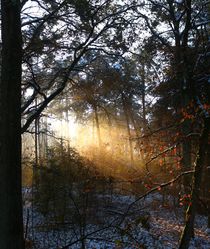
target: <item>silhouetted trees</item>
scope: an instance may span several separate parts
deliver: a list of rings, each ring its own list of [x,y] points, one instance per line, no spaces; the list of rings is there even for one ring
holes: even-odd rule
[[[193,232],[193,224],[196,211],[196,204],[202,185],[202,171],[206,169],[209,127],[209,63],[209,12],[208,3],[198,0],[174,1],[169,0],[159,1],[148,0],[147,3],[130,0],[119,3],[110,0],[98,1],[93,0],[65,1],[34,0],[30,4],[26,1],[1,1],[2,25],[2,56],[0,94],[0,162],[0,202],[0,242],[2,248],[24,249],[21,198],[21,133],[28,131],[38,133],[37,124],[42,112],[53,105],[53,101],[61,99],[58,113],[74,111],[78,117],[85,119],[93,119],[97,133],[98,144],[101,150],[104,145],[101,129],[102,121],[106,120],[110,131],[105,143],[109,143],[113,151],[115,142],[112,138],[112,127],[122,125],[126,135],[123,146],[128,150],[131,166],[135,164],[135,156],[147,165],[163,155],[165,161],[166,154],[174,149],[174,157],[178,158],[176,149],[180,150],[179,161],[182,165],[175,173],[191,170],[195,160],[195,171],[193,179],[187,174],[183,174],[184,178],[185,193],[191,193],[191,205],[188,210],[185,228],[179,248],[187,248]],[[173,160],[167,159],[172,168]],[[35,131],[32,126],[35,121]],[[199,145],[195,145],[199,139]]]
[[[22,39],[21,32],[20,9],[20,1],[1,1],[1,11],[2,25],[1,29],[2,39],[2,62],[1,69],[0,92],[0,176],[0,204],[0,244],[2,249],[24,249],[23,232],[22,203],[21,190],[21,114],[20,110],[21,104],[21,83],[22,61]]]

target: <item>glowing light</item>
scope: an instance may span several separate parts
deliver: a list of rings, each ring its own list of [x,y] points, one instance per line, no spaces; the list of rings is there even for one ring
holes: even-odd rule
[[[66,139],[72,140],[76,139],[78,131],[78,126],[75,122],[73,117],[69,117],[69,120],[67,121],[65,120],[53,119],[51,123],[52,123],[52,128],[55,132],[58,137],[62,137]]]

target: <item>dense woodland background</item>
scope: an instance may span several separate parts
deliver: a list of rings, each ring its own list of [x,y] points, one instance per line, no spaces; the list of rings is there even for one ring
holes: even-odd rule
[[[210,121],[210,2],[203,0],[121,0],[21,0],[1,0],[1,71],[0,94],[0,249],[47,248],[80,248],[84,249],[103,248],[180,248],[210,248],[209,230],[210,226],[210,141],[209,137]]]

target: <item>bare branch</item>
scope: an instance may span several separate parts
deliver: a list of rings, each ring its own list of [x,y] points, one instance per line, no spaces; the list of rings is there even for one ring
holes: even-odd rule
[[[165,183],[163,183],[155,187],[148,191],[144,194],[138,197],[135,201],[130,204],[125,212],[124,211],[123,217],[120,222],[121,225],[122,223],[127,215],[128,215],[131,208],[138,202],[143,199],[150,194],[154,192],[159,191],[159,190],[172,184],[179,180],[180,178],[187,175],[195,173],[194,172],[194,170],[190,170],[192,171],[187,171],[180,174],[173,179]]]

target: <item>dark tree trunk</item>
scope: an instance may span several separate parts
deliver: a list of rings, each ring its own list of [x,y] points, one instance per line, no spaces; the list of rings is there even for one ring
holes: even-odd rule
[[[179,249],[187,249],[189,246],[190,241],[193,235],[194,225],[194,221],[196,209],[196,205],[198,204],[199,200],[200,191],[202,176],[202,172],[204,167],[208,146],[208,138],[210,130],[210,118],[208,117],[209,118],[205,118],[203,131],[199,142],[199,151],[198,151],[196,160],[195,165],[195,170],[193,178],[192,190],[191,197],[191,202],[186,212],[186,223],[181,237]]]
[[[21,74],[22,52],[21,30],[20,13],[20,1],[16,0],[1,1],[2,35],[2,62],[0,88],[0,249],[24,249],[23,231],[22,210],[21,181],[21,110]]]
[[[208,219],[208,227],[210,230],[210,142],[208,145],[207,152],[208,150],[207,154],[206,167],[205,172],[205,176],[204,180],[205,184],[205,193],[204,197],[207,201],[207,205]],[[210,141],[210,136],[209,139]]]
[[[192,73],[188,65],[191,63],[187,60],[189,60],[187,56],[187,49],[189,48],[180,45],[176,47],[175,62],[175,72],[177,79],[177,83],[181,82],[180,86],[181,98],[180,104],[182,105],[178,108],[186,110],[187,112],[187,108],[192,100],[192,90],[191,81],[192,81],[191,77]],[[191,152],[192,148],[191,142],[191,138],[189,135],[191,132],[191,120],[187,119],[184,117],[185,119],[181,127],[181,131],[184,138],[182,144],[182,168],[183,172],[191,170],[192,166],[192,156]],[[186,194],[189,194],[191,190],[191,184],[192,180],[190,175],[186,175],[183,180],[184,188]],[[175,43],[179,44],[180,40]]]
[[[184,136],[184,140],[182,144],[182,165],[183,171],[187,171],[191,170],[192,166],[192,155],[191,149],[192,151],[191,139],[188,135],[190,134],[191,130],[190,125],[191,127],[191,121],[189,120],[185,120],[183,123],[182,128],[182,132]],[[191,185],[192,179],[190,175],[186,175],[185,177],[184,175],[184,182],[183,180],[185,192],[187,194],[189,194],[191,190]],[[188,94],[189,93],[183,93],[182,102],[183,100],[182,105],[184,108],[189,104],[190,100]]]
[[[191,29],[192,9],[192,0],[186,0],[185,5],[186,17],[184,21],[184,30],[181,32],[179,23],[175,17],[176,16],[175,9],[173,9],[173,5],[171,2],[170,6],[175,29],[174,35],[176,47],[174,56],[175,64],[174,66],[175,70],[175,74],[177,79],[177,83],[181,82],[180,86],[181,94],[181,107],[186,109],[190,102],[193,98],[192,90],[193,60],[192,62],[188,54],[189,46],[189,33]],[[185,138],[182,144],[182,165],[183,171],[189,171],[192,167],[192,158],[191,151],[192,149],[191,138],[188,136],[191,131],[191,120],[184,120],[182,127],[182,133]],[[185,193],[190,193],[191,190],[190,185],[192,179],[190,175],[185,175],[183,183],[184,183]]]
[[[208,225],[207,225],[210,230],[210,215],[208,215]]]
[[[35,162],[36,168],[39,164],[39,159],[40,159],[39,157],[40,153],[39,155],[40,151],[40,145],[39,140],[40,142],[39,133],[39,117],[35,119]]]

